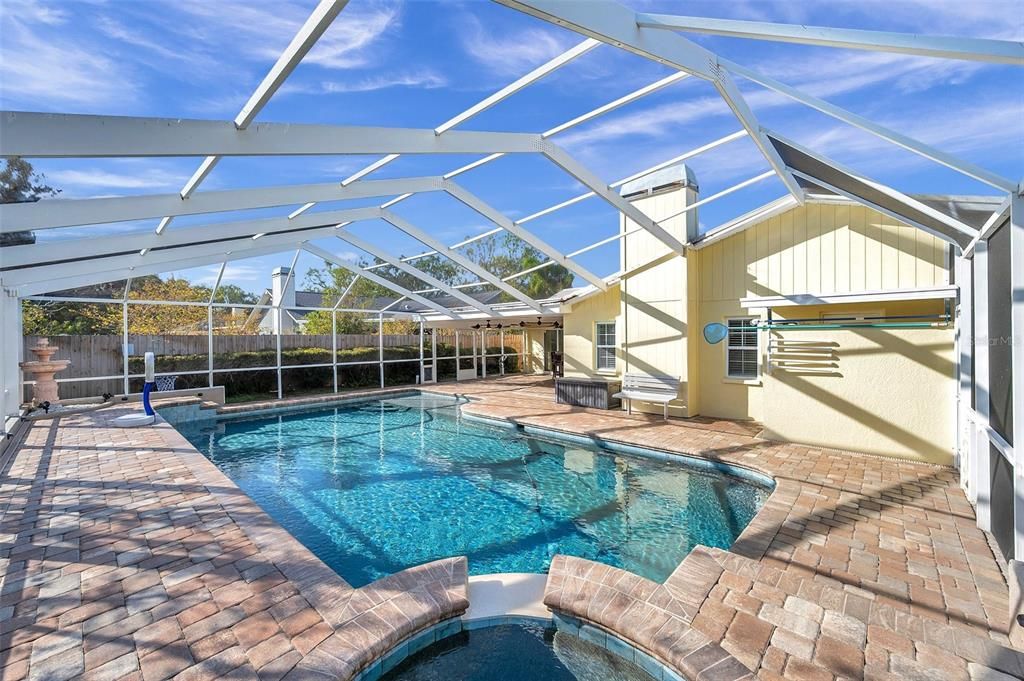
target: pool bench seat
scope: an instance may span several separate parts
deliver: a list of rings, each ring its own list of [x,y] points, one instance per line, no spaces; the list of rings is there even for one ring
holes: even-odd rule
[[[361,588],[335,593],[335,600],[326,618],[335,631],[308,652],[285,678],[289,681],[301,679],[351,679],[405,640],[436,623],[460,616],[468,609],[468,577],[467,562],[464,556],[443,559],[412,567],[385,577]]]
[[[667,408],[669,403],[677,398],[681,382],[681,378],[665,375],[649,375],[637,373],[625,373],[622,382],[622,390],[611,397],[627,401],[627,411],[631,414],[632,400],[660,403],[663,405],[663,417],[667,420]]]

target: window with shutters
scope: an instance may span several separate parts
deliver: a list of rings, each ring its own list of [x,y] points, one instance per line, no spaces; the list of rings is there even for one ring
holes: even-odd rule
[[[601,371],[614,372],[616,368],[616,327],[615,322],[598,322],[595,324],[596,350],[596,370]]]
[[[758,332],[755,318],[734,318],[727,320],[728,335],[726,349],[726,377],[733,379],[750,380],[757,379],[759,374],[759,354]]]

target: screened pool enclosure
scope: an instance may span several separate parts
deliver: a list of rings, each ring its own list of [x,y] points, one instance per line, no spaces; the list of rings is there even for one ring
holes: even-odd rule
[[[46,315],[57,306],[101,305],[121,325],[111,333],[104,366],[77,362],[66,377],[85,395],[139,390],[140,353],[153,348],[164,358],[156,369],[182,386],[218,386],[259,374],[242,389],[268,397],[509,373],[526,367],[529,326],[551,328],[568,294],[536,300],[514,284],[524,275],[558,265],[572,274],[581,289],[607,290],[611,278],[593,272],[580,258],[594,249],[621,242],[630,223],[680,256],[690,248],[617,192],[624,183],[692,158],[740,141],[752,144],[770,168],[689,204],[687,212],[763,183],[778,183],[782,194],[747,222],[802,204],[808,194],[833,194],[868,206],[949,243],[958,298],[958,464],[968,496],[977,504],[979,525],[995,534],[1005,555],[1024,556],[1024,447],[1013,446],[1024,424],[1024,199],[1019,183],[721,56],[684,36],[694,34],[1021,66],[1024,48],[1020,43],[641,13],[607,0],[497,0],[501,4],[584,37],[583,41],[457,114],[431,127],[395,128],[257,122],[257,117],[333,21],[344,21],[345,0],[322,0],[233,120],[203,120],[4,111],[0,116],[0,155],[38,159],[196,157],[199,166],[180,192],[0,205],[0,232],[7,235],[90,228],[124,221],[160,219],[155,231],[37,240],[0,250],[0,371],[6,434],[16,429],[24,395],[20,362],[24,357],[23,309]],[[888,186],[764,126],[735,82],[738,78],[979,182],[998,192],[1003,202],[981,225]],[[689,149],[678,149],[661,163],[619,180],[599,177],[557,143],[561,134],[690,78],[710,85],[735,116],[737,130]],[[204,300],[149,300],[135,296],[132,282],[148,276],[201,266],[216,266],[279,252],[293,263],[303,252],[392,291],[394,299],[379,308],[347,307],[344,297],[306,309],[327,316],[323,334],[298,334],[285,329],[294,312],[285,302],[218,302],[219,276]],[[541,132],[459,130],[460,126],[597,48],[621,50],[671,69],[671,74]],[[466,188],[462,177],[509,155],[532,155],[554,166],[585,191],[535,212],[514,218]],[[339,182],[202,190],[204,181],[224,158],[365,155],[374,160]],[[563,254],[528,224],[590,199],[600,199],[624,218],[618,233]],[[403,202],[427,194],[465,206],[490,226],[483,233],[452,245],[401,211]],[[467,247],[495,234],[515,236],[543,255],[544,260],[523,271],[498,276],[466,255]],[[367,177],[407,155],[476,156],[439,174],[383,179]],[[132,330],[134,316],[171,305],[194,311],[195,323],[181,333],[142,334]],[[349,226],[369,221],[419,244],[423,252],[402,258],[351,233]],[[452,285],[416,267],[425,257],[441,257],[469,279]],[[217,222],[215,213],[287,206],[287,216]],[[122,281],[108,297],[84,298],[66,292]],[[421,282],[411,289],[377,273],[387,265]],[[356,248],[377,261],[369,267],[354,265],[337,250]],[[338,317],[358,316],[365,334],[339,333]],[[705,240],[742,226],[732,219],[703,233]],[[317,205],[356,199],[371,205],[316,210]],[[210,215],[209,223],[172,227],[174,220]],[[255,313],[270,331],[259,333],[246,326]],[[477,295],[484,291],[501,292],[496,301]]]

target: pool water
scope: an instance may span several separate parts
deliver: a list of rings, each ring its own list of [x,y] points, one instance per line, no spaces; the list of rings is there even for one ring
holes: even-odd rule
[[[179,427],[183,434],[270,515],[354,587],[406,568],[442,557],[468,555],[470,574],[509,572],[547,572],[552,555],[562,553],[598,560],[658,581],[664,580],[695,544],[728,548],[764,502],[768,489],[742,479],[673,462],[578,447],[461,417],[456,400],[426,395],[412,395],[303,412],[219,422],[214,428]]]
[[[446,638],[412,655],[381,677],[382,681],[499,681],[654,681],[652,677],[636,664],[619,657],[594,644],[550,627],[526,623],[500,625],[462,632]]]

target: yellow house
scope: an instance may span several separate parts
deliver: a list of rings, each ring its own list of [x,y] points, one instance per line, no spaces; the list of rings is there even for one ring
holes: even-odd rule
[[[955,289],[952,285],[946,241],[834,194],[810,194],[803,207],[785,198],[701,236],[696,233],[696,188],[691,175],[677,169],[675,178],[648,178],[622,188],[625,196],[689,247],[682,257],[627,219],[621,218],[621,269],[604,292],[589,286],[562,304],[565,376],[621,379],[627,372],[680,378],[679,398],[670,403],[669,415],[749,419],[762,423],[767,438],[947,464],[953,462],[957,392],[954,324],[950,318]],[[728,326],[727,339],[713,345],[702,338],[702,330],[713,322]],[[663,405],[635,402],[633,409],[661,413]]]
[[[565,290],[543,302],[543,317],[515,302],[502,311],[504,324],[524,329],[524,370],[535,373],[552,371],[552,352],[561,354],[565,378],[620,383],[630,374],[671,377],[680,387],[666,410],[670,418],[704,417],[754,421],[762,427],[762,437],[826,448],[845,449],[942,464],[954,463],[958,399],[956,318],[957,300],[949,241],[926,230],[807,182],[803,205],[787,196],[701,234],[697,214],[700,203],[697,182],[685,166],[677,164],[622,185],[621,194],[686,247],[680,255],[641,226],[620,214],[618,272],[604,279],[605,291],[593,285]],[[998,206],[997,197],[917,196],[915,205],[980,227]],[[462,326],[466,333],[487,334],[491,322],[470,310],[462,322],[431,321],[433,326]],[[635,411],[661,414],[665,405],[634,400],[630,406]],[[725,337],[705,339],[709,325]],[[465,376],[487,375],[472,366]]]

